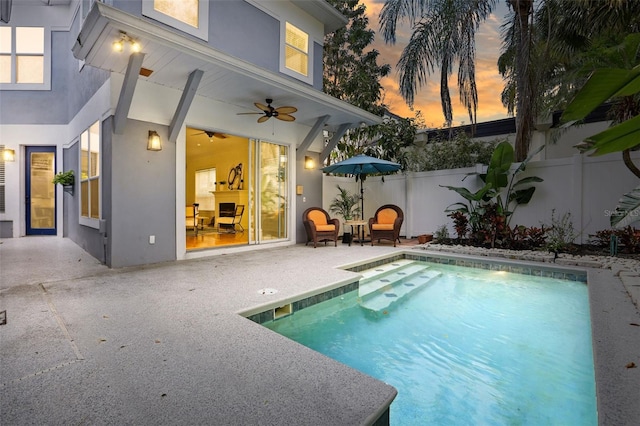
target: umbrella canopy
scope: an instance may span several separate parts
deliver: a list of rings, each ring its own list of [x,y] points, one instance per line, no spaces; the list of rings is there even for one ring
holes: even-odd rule
[[[343,174],[350,174],[358,176],[360,180],[361,213],[364,219],[363,178],[368,174],[386,173],[393,172],[400,170],[401,165],[390,161],[380,159],[362,154],[350,158],[323,168],[322,171],[326,173]]]
[[[326,173],[347,174],[359,175],[364,174],[371,174],[393,172],[398,170],[402,167],[400,164],[385,160],[380,159],[362,154],[350,158],[323,168],[322,171]]]

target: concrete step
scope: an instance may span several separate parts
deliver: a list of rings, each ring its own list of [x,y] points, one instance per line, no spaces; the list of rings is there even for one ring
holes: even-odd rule
[[[374,311],[380,311],[389,309],[394,304],[398,302],[410,294],[422,288],[432,280],[442,274],[440,272],[429,270],[429,266],[410,261],[382,271],[378,271],[377,275],[370,274],[368,278],[361,280],[360,285],[359,294],[360,304],[363,308]]]

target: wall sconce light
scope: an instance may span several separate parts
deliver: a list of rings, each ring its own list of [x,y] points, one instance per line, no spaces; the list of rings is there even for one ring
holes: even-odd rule
[[[125,43],[129,43],[132,52],[140,52],[141,48],[141,45],[127,34],[121,31],[120,34],[120,38],[112,43],[113,50],[119,53],[124,51]]]
[[[307,169],[314,169],[315,167],[315,163],[312,157],[308,156],[305,156],[304,168]]]
[[[15,160],[15,150],[11,149],[3,149],[1,153],[2,155],[2,161],[7,162],[14,162]]]
[[[159,135],[156,131],[150,130],[149,133],[148,137],[147,150],[154,151],[161,151],[162,149],[162,144],[161,139]]]

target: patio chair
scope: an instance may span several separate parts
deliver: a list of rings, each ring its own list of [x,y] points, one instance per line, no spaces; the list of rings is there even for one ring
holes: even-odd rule
[[[379,242],[382,239],[392,240],[395,248],[396,242],[400,242],[399,236],[400,230],[404,217],[402,209],[395,205],[387,204],[378,208],[374,216],[369,219],[369,229],[372,247],[375,239]]]
[[[240,228],[240,232],[244,232],[244,228],[242,227],[241,222],[245,206],[239,204],[235,206],[235,211],[233,216],[226,217],[222,217],[222,216],[218,218],[218,224],[219,228],[227,229],[231,233],[236,233],[236,225]]]
[[[306,245],[312,240],[314,244],[314,248],[316,248],[319,241],[324,241],[326,246],[327,241],[334,241],[334,245],[337,247],[338,236],[340,225],[340,221],[335,218],[332,219],[326,211],[318,207],[312,207],[305,210],[302,217],[307,235]]]

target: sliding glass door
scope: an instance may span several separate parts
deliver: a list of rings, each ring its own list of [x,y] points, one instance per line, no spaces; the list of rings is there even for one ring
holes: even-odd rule
[[[289,188],[288,147],[270,142],[253,140],[252,151],[256,172],[252,180],[254,187],[260,189],[252,192],[252,215],[255,219],[252,235],[255,242],[263,242],[288,239]]]

